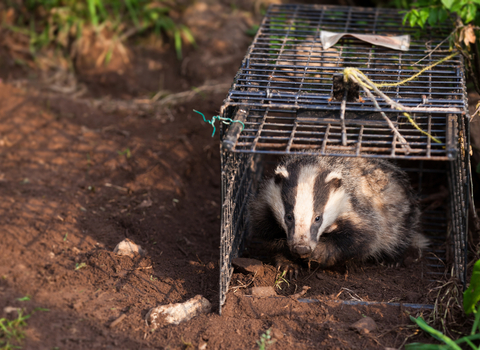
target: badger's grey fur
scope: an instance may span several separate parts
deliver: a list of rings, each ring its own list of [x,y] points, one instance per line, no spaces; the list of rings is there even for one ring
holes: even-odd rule
[[[250,227],[253,234],[259,234],[273,240],[277,239],[286,240],[289,252],[294,256],[319,262],[322,266],[330,266],[353,258],[361,260],[374,259],[378,261],[398,261],[409,246],[421,249],[427,245],[427,240],[419,231],[419,223],[420,211],[414,194],[405,173],[387,161],[354,157],[332,157],[313,155],[288,156],[275,170],[275,175],[264,182],[256,199],[252,200],[249,207]]]

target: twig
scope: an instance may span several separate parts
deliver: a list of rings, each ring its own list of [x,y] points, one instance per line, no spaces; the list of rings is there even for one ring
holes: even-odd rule
[[[303,286],[302,290],[301,291],[290,296],[290,298],[294,299],[298,299],[305,295],[311,287],[307,286]]]
[[[116,327],[116,326],[124,320],[127,316],[126,314],[122,314],[122,315],[112,322],[109,327],[112,328]]]
[[[175,104],[192,99],[194,97],[198,94],[205,92],[219,92],[227,90],[231,85],[229,84],[215,84],[213,85],[204,85],[200,87],[190,90],[182,92],[169,95],[165,97],[158,101],[153,101],[153,105],[161,106],[169,104]]]
[[[344,73],[347,79],[351,79],[358,83],[366,91],[372,89],[389,104],[395,109],[402,111],[408,111],[416,112],[421,111],[431,111],[431,108],[417,108],[419,107],[412,108],[406,107],[394,101],[378,89],[378,87],[400,85],[409,81],[414,77],[418,75],[419,73],[397,84],[375,84],[359,70],[355,68],[345,68]],[[415,128],[423,134],[431,138],[435,143],[442,143],[441,141],[420,128],[409,114],[405,112],[403,114]],[[435,108],[436,111],[445,111],[454,113],[457,112],[462,112],[457,108]],[[372,101],[379,110],[380,108],[376,100],[371,93],[367,92]]]
[[[186,253],[184,249],[178,244],[177,245],[178,249],[186,256],[188,257],[188,253]]]
[[[341,104],[341,114],[340,114],[342,133],[342,144],[343,146],[347,146],[346,128],[345,125],[345,114],[346,106],[348,91],[345,87],[343,98]]]
[[[406,140],[400,133],[389,118],[387,116],[381,109],[373,94],[372,94],[368,88],[366,88],[362,83],[361,85],[360,81],[353,75],[349,77],[356,83],[361,86],[372,101],[377,109],[378,109],[383,118],[386,120],[389,126],[399,140],[402,146],[405,150],[407,154],[411,151],[411,148]]]

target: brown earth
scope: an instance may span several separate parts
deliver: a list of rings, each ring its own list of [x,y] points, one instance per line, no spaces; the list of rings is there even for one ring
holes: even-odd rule
[[[190,91],[192,86],[222,86],[231,82],[251,38],[243,33],[259,18],[250,14],[254,4],[239,2],[235,7],[219,2],[212,8],[199,1],[191,10],[188,24],[198,39],[199,49],[187,49],[183,62],[176,61],[171,49],[133,46],[130,66],[121,71],[113,69],[85,69],[78,82],[86,90],[81,94],[62,94],[49,90],[49,85],[35,72],[17,67],[6,49],[1,51],[0,117],[0,317],[15,318],[15,313],[6,313],[5,307],[19,307],[28,315],[25,340],[19,344],[23,349],[186,349],[204,346],[208,349],[255,349],[262,335],[270,328],[273,341],[267,349],[372,349],[401,348],[405,342],[433,340],[417,332],[408,317],[422,311],[405,307],[402,303],[433,304],[435,285],[424,278],[425,262],[408,261],[402,266],[349,265],[330,270],[304,267],[299,280],[282,280],[267,258],[263,277],[235,272],[222,315],[218,315],[219,284],[220,168],[218,135],[211,137],[212,128],[191,110],[197,109],[209,116],[216,115],[228,88],[212,88],[166,106],[153,106],[143,102],[161,89],[171,92]],[[178,325],[165,326],[153,331],[145,322],[146,313],[154,306],[185,301],[200,293],[212,303],[212,312]],[[146,249],[146,255],[132,258],[114,255],[113,248],[126,237]],[[377,330],[361,334],[349,326],[366,316],[375,319]],[[276,285],[277,296],[270,298],[251,297],[249,287]],[[387,302],[400,304],[348,305],[341,300]],[[302,302],[290,297],[304,286],[311,287]],[[121,315],[127,315],[118,325],[111,326]],[[218,30],[228,25],[229,31]]]

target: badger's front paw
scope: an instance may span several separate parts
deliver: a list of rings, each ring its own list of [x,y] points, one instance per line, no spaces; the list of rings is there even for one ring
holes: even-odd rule
[[[339,255],[335,249],[324,244],[318,244],[313,253],[312,252],[312,256],[311,260],[316,262],[320,265],[324,267],[330,267],[334,265],[338,262],[339,258]]]
[[[293,278],[298,279],[298,275],[300,270],[301,269],[299,265],[289,260],[284,256],[279,254],[275,256],[275,261],[277,270],[289,275],[289,279],[292,280]]]

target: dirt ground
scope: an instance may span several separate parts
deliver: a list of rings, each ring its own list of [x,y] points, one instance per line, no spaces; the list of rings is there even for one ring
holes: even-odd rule
[[[235,271],[222,315],[219,315],[220,167],[218,134],[211,138],[212,128],[191,110],[200,110],[207,116],[216,115],[251,39],[245,32],[261,18],[254,2],[223,3],[198,1],[188,9],[186,22],[197,39],[198,49],[186,48],[184,61],[178,61],[171,47],[157,48],[146,43],[131,46],[131,63],[123,68],[76,66],[79,73],[74,93],[60,93],[42,73],[19,65],[5,44],[0,50],[0,240],[0,317],[13,318],[16,313],[7,313],[5,307],[21,308],[30,316],[21,349],[256,349],[262,334],[271,328],[272,342],[267,349],[399,349],[407,342],[433,340],[417,332],[408,315],[419,315],[423,310],[406,307],[404,303],[433,304],[437,284],[425,278],[428,263],[410,261],[401,266],[344,266],[333,270],[303,269],[299,280],[280,281],[276,298],[259,298],[250,296],[249,286],[274,286],[279,277],[275,269],[266,258],[263,278]],[[145,316],[153,306],[186,301],[199,293],[212,302],[212,312],[178,325],[165,326],[153,331],[145,322]],[[113,248],[126,237],[146,249],[146,254],[135,258],[114,255]],[[186,92],[167,105],[146,103],[157,91]],[[377,329],[368,333],[357,332],[350,325],[366,316],[375,319]],[[303,303],[290,297],[304,286],[310,286]],[[385,302],[371,305],[349,305],[340,301]],[[204,88],[199,94],[192,93],[192,86]],[[111,325],[124,314],[121,322]]]

